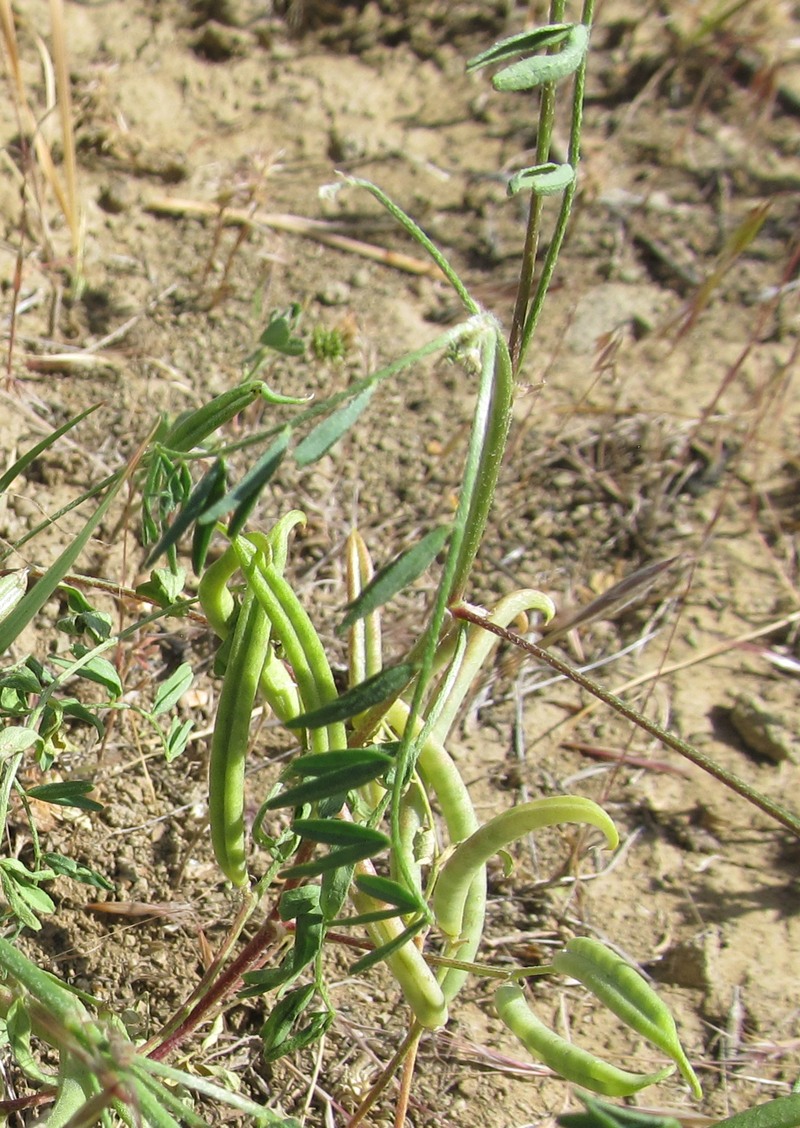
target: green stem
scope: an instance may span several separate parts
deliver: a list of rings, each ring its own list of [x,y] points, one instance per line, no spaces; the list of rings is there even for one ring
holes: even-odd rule
[[[780,823],[800,838],[800,817],[756,790],[735,774],[728,771],[694,747],[650,720],[643,714],[629,706],[620,698],[559,659],[553,654],[512,631],[492,623],[483,615],[467,605],[463,604],[450,608],[453,616],[476,624],[525,651],[584,689],[666,745],[679,753]]]
[[[399,825],[403,791],[414,769],[418,748],[414,735],[414,723],[421,710],[436,660],[437,649],[452,591],[465,582],[481,539],[467,532],[484,459],[485,441],[492,408],[498,343],[505,349],[498,327],[492,318],[482,315],[476,329],[482,359],[481,375],[467,455],[465,460],[459,504],[453,523],[448,552],[438,586],[427,629],[420,642],[420,667],[410,708],[410,720],[397,755],[398,764],[391,795],[391,826]],[[409,889],[415,889],[414,878],[401,853],[398,859],[399,872]]]
[[[565,237],[572,206],[577,191],[577,170],[579,164],[586,72],[588,57],[588,51],[574,76],[571,126],[568,153],[568,161],[576,172],[575,176],[564,192],[561,206],[552,239],[548,247],[537,286],[526,315],[517,356],[515,358],[514,371],[518,373],[523,365],[529,346],[535,332]],[[587,27],[591,26],[595,0],[585,0],[582,21]],[[563,18],[563,3],[560,11]]]
[[[471,625],[463,660],[449,689],[436,721],[431,730],[431,736],[442,742],[446,741],[456,715],[480,670],[484,665],[491,651],[498,642],[488,633]],[[546,623],[555,615],[555,607],[549,597],[534,589],[522,589],[512,593],[500,600],[490,615],[491,621],[506,626],[522,613],[533,610],[542,612]]]
[[[462,496],[468,496],[468,511],[464,519],[464,542],[458,544],[457,557],[449,587],[451,601],[464,593],[474,561],[482,543],[502,464],[511,417],[514,388],[514,380],[511,358],[504,340],[498,332],[493,347],[485,347],[481,385],[490,389],[490,399],[485,419],[480,417],[477,405],[472,434],[479,439],[476,468],[471,465],[471,454],[465,467]],[[456,554],[451,540],[451,554]]]
[[[534,191],[531,195],[516,300],[509,340],[509,350],[514,372],[519,372],[524,355],[524,334],[535,269],[535,262],[540,238],[543,209],[543,197]],[[555,117],[556,83],[547,83],[541,88],[536,153],[536,163],[540,164],[549,160],[553,126]],[[552,0],[548,22],[552,24],[563,23],[565,0]],[[561,48],[553,47],[551,53]]]
[[[457,844],[478,830],[479,824],[468,790],[454,762],[442,743],[431,736],[423,739],[423,725],[420,717],[416,717],[413,724],[415,738],[421,740],[417,768],[426,791],[434,796],[441,810],[451,844]],[[481,941],[483,932],[487,891],[485,868],[481,867],[474,875],[466,895],[458,944],[450,944],[446,950],[448,956],[458,954],[464,964],[473,961]],[[445,998],[448,1002],[457,996],[469,973],[462,967],[448,967],[441,969],[438,977]],[[406,733],[410,727],[410,711],[405,702],[398,700],[392,706],[387,719],[396,731]],[[393,842],[393,861],[397,850]],[[402,843],[399,851],[402,857]]]
[[[381,190],[378,186],[367,180],[348,176],[346,182],[366,190],[386,208],[393,217],[407,232],[431,257],[453,287],[470,314],[477,314],[480,308],[468,292],[453,268],[437,246],[418,225]]]

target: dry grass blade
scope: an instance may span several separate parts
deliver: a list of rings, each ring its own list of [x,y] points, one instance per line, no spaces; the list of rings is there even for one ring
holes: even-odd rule
[[[50,4],[56,91],[62,138],[65,179],[64,192],[66,206],[65,215],[69,225],[75,276],[80,277],[83,241],[81,215],[78,197],[76,151],[73,124],[73,113],[68,62],[68,57],[62,0],[51,0]]]
[[[226,208],[220,217],[219,206],[211,203],[166,197],[154,197],[147,202],[147,210],[157,215],[208,218],[221,218],[222,223],[229,226],[260,226],[314,240],[325,245],[375,261],[407,273],[442,278],[442,273],[435,264],[400,252],[396,252],[343,235],[334,230],[333,225],[321,220],[310,219],[290,214],[255,212]]]
[[[601,618],[612,618],[631,605],[644,597],[661,574],[672,566],[680,558],[675,555],[666,559],[645,565],[620,581],[582,608],[568,608],[558,613],[544,629],[542,645],[550,646],[573,630]]]
[[[82,248],[82,228],[78,199],[75,149],[66,41],[61,0],[51,0],[54,65],[43,41],[37,35],[37,45],[45,74],[45,84],[49,91],[47,109],[41,121],[37,116],[29,99],[23,75],[13,11],[9,0],[0,0],[0,26],[11,82],[15,110],[21,135],[30,140],[38,167],[52,191],[69,227],[75,273],[78,275]],[[50,147],[42,129],[42,122],[54,107],[53,98],[57,104],[60,120],[66,177],[63,181],[57,170]],[[41,216],[42,227],[47,231],[49,226]]]
[[[800,816],[753,788],[735,774],[726,770],[698,749],[653,722],[643,714],[627,705],[624,701],[552,654],[512,631],[495,624],[480,610],[463,603],[451,606],[450,611],[454,618],[474,624],[494,634],[548,665],[610,707],[619,715],[632,722],[724,784],[728,789],[737,793],[800,838]]]

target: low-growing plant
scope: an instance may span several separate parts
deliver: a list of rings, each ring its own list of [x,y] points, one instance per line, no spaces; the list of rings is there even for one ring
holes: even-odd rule
[[[198,614],[219,639],[215,670],[221,681],[209,760],[208,804],[211,847],[224,877],[240,892],[240,911],[200,983],[161,1030],[139,1045],[101,1005],[40,969],[10,939],[0,940],[0,1005],[7,1041],[21,1070],[53,1100],[41,1123],[49,1126],[124,1123],[160,1126],[207,1123],[186,1093],[226,1104],[257,1123],[291,1125],[282,1114],[237,1097],[163,1061],[228,1001],[257,995],[265,1000],[262,1051],[267,1062],[316,1043],[335,1019],[324,957],[326,938],[353,929],[363,953],[349,969],[356,976],[383,961],[401,989],[410,1016],[406,1040],[349,1122],[360,1124],[399,1067],[410,1077],[420,1037],[444,1025],[469,974],[496,980],[496,1013],[533,1055],[572,1083],[607,1096],[627,1096],[679,1069],[696,1098],[702,1094],[668,1009],[638,972],[598,940],[575,936],[546,966],[499,968],[481,962],[489,858],[525,836],[544,827],[574,824],[599,830],[609,849],[618,845],[616,826],[603,808],[584,796],[545,796],[480,821],[448,743],[460,708],[498,639],[521,614],[554,615],[551,599],[540,591],[517,591],[485,610],[468,604],[472,570],[488,522],[509,426],[515,382],[530,345],[566,228],[577,181],[584,79],[592,14],[589,0],[579,22],[564,22],[564,3],[554,0],[549,26],[504,40],[472,61],[471,68],[497,65],[496,89],[540,92],[537,161],[509,179],[509,193],[528,192],[531,200],[517,303],[508,342],[498,321],[479,306],[441,252],[409,217],[370,182],[346,177],[344,183],[372,194],[433,259],[464,305],[466,320],[321,403],[274,391],[258,378],[268,355],[299,355],[298,306],[273,315],[250,359],[246,381],[172,422],[163,422],[123,472],[110,476],[73,504],[102,497],[80,534],[26,592],[22,574],[13,571],[0,591],[0,643],[5,653],[57,589],[68,605],[58,628],[71,638],[69,657],[40,661],[29,655],[0,673],[0,705],[5,717],[0,822],[4,822],[11,794],[93,810],[88,779],[24,788],[18,777],[26,757],[46,769],[57,761],[63,721],[68,717],[102,729],[109,711],[136,708],[160,734],[167,759],[178,758],[190,737],[190,723],[167,719],[194,676],[185,663],[162,685],[149,709],[123,700],[121,680],[106,655],[150,622]],[[353,530],[346,547],[347,608],[338,628],[347,636],[348,688],[339,690],[325,645],[288,575],[293,531],[306,521],[302,510],[290,510],[268,531],[252,527],[258,498],[287,458],[302,468],[316,462],[355,426],[379,386],[438,353],[462,364],[476,384],[476,399],[455,514],[376,570],[360,532]],[[151,609],[119,633],[71,573],[81,552],[126,483],[139,491],[150,580],[131,595]],[[525,997],[524,980],[552,972],[577,980],[620,1020],[662,1052],[670,1063],[647,1075],[627,1072],[564,1040],[535,1017]],[[9,938],[54,910],[45,886],[57,873],[102,886],[106,878],[43,848],[31,817],[32,864],[10,858],[0,863]],[[298,738],[299,747],[247,830],[244,787],[253,707],[259,701]],[[437,573],[436,591],[413,646],[386,665],[381,640],[381,608],[431,568]],[[227,444],[224,426],[256,402],[288,412],[287,421]],[[549,161],[556,87],[572,81],[571,133],[566,163]],[[21,457],[0,481],[3,490],[55,441],[82,420],[80,415]],[[534,265],[548,197],[561,200],[538,280]],[[625,1121],[626,1110],[587,1102],[591,1123]],[[107,696],[90,706],[70,689],[76,677],[100,686]],[[59,1057],[55,1073],[38,1064],[32,1039],[48,1044]],[[230,468],[243,448],[261,450],[245,473],[233,482]],[[761,807],[800,834],[798,818],[758,796]],[[266,817],[275,809],[289,814],[284,831],[270,836]],[[180,546],[185,542],[199,583],[192,596]],[[264,919],[244,944],[238,938],[257,908]],[[256,850],[267,869],[256,881],[251,864]],[[755,1128],[759,1110],[737,1127]],[[225,544],[209,564],[214,538]]]

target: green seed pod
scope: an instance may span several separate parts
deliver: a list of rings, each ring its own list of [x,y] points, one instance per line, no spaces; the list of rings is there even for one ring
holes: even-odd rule
[[[619,838],[613,822],[600,806],[587,798],[572,796],[558,796],[536,800],[516,806],[491,819],[456,848],[440,872],[434,892],[433,909],[438,925],[448,937],[455,940],[461,936],[469,889],[473,879],[491,856],[511,843],[538,829],[563,823],[592,824],[604,833],[610,848],[616,848]]]
[[[205,569],[198,585],[198,595],[201,606],[211,627],[220,638],[225,639],[236,608],[236,602],[227,585],[239,566],[238,558],[233,547],[229,547],[222,555]]]
[[[697,1099],[702,1098],[702,1089],[680,1043],[674,1019],[667,1006],[639,973],[629,964],[600,942],[590,938],[574,938],[567,943],[566,950],[559,953],[552,959],[553,966],[559,973],[571,976],[585,986],[618,1017],[630,1027],[660,1049],[674,1061]]]
[[[499,91],[518,91],[531,89],[545,83],[556,82],[575,72],[585,57],[589,41],[589,28],[585,25],[579,22],[571,28],[560,51],[554,54],[540,55],[523,59],[504,69],[493,77],[493,86]]]
[[[658,1083],[675,1070],[671,1065],[650,1074],[637,1074],[622,1070],[600,1059],[556,1034],[542,1023],[528,1007],[522,989],[516,984],[505,984],[495,993],[495,1003],[499,1017],[504,1023],[522,1042],[530,1054],[570,1082],[606,1096],[620,1097],[630,1095],[652,1084]]]
[[[161,445],[168,450],[179,452],[188,452],[194,449],[217,430],[232,419],[264,393],[266,387],[261,381],[249,381],[226,391],[198,409],[180,416],[168,431],[162,440]]]
[[[448,1006],[441,987],[419,948],[414,944],[413,939],[384,956],[384,960],[401,988],[404,997],[419,1024],[426,1029],[439,1029],[448,1022]],[[376,948],[381,948],[397,940],[404,928],[403,922],[397,917],[367,923],[367,929]],[[386,907],[384,903],[357,889],[351,890],[351,900],[358,914],[368,914]]]
[[[231,650],[219,700],[212,741],[209,766],[209,815],[212,844],[217,861],[225,874],[234,885],[243,886],[247,881],[246,850],[244,816],[244,776],[251,714],[269,646],[270,628],[266,615],[252,592],[247,591],[234,630]]]

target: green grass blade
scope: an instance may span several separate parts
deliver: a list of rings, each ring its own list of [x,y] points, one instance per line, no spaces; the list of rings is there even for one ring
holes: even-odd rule
[[[7,618],[0,623],[0,653],[5,653],[54,592],[67,573],[71,571],[76,561],[106,514],[120,489],[132,473],[136,464],[135,460],[127,469],[109,488],[103,500],[75,538],[17,605]]]
[[[15,479],[42,453],[48,449],[60,438],[98,408],[101,404],[95,404],[69,420],[23,454],[0,478],[0,494],[4,493]]]

